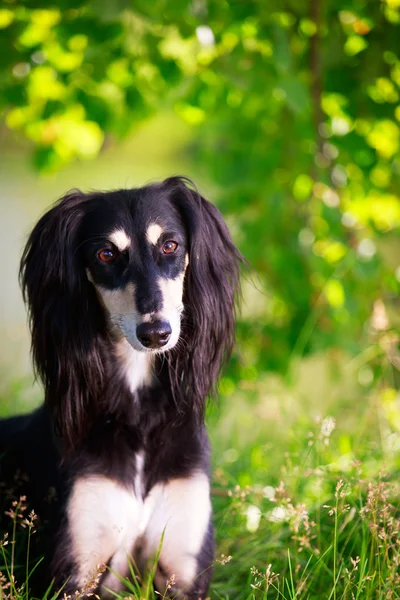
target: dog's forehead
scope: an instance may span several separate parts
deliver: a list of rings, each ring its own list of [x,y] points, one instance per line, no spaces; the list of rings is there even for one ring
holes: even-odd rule
[[[135,226],[148,234],[149,226],[155,231],[160,228],[164,230],[172,229],[182,226],[182,220],[172,201],[166,196],[154,191],[150,188],[143,196],[139,197],[137,204],[133,203],[131,212]]]
[[[135,190],[126,190],[122,192],[97,198],[92,205],[92,209],[87,216],[85,229],[92,235],[107,237],[120,248],[128,246],[132,238],[145,237],[149,243],[155,243],[161,234],[165,231],[173,232],[184,228],[181,217],[170,200],[155,193],[140,194]]]

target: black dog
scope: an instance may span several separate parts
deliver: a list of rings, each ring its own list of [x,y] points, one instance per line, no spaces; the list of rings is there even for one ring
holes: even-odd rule
[[[101,580],[102,589],[120,589],[120,576],[127,576],[130,556],[144,564],[155,556],[162,541],[155,581],[156,588],[163,594],[168,580],[174,582],[168,593],[183,598],[206,598],[210,579],[213,550],[209,477],[209,445],[204,423],[205,397],[213,393],[222,364],[229,358],[234,340],[234,312],[241,257],[218,210],[194,191],[186,179],[172,177],[160,183],[138,189],[86,194],[76,191],[67,195],[40,219],[30,236],[21,263],[21,283],[29,308],[34,364],[45,386],[45,405],[29,417],[17,417],[0,423],[0,452],[4,453],[2,478],[10,477],[15,468],[28,473],[30,501],[41,508],[50,487],[55,487],[59,498],[58,509],[50,513],[51,529],[55,534],[52,548],[50,576],[69,593],[85,587],[100,565],[109,565]]]

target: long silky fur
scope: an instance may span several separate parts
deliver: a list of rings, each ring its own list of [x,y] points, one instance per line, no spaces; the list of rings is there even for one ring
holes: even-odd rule
[[[20,279],[24,300],[28,304],[30,329],[32,337],[32,351],[35,373],[42,379],[45,389],[45,402],[51,407],[56,429],[68,446],[73,447],[82,439],[90,428],[98,405],[93,399],[100,397],[105,381],[105,375],[101,349],[103,345],[105,322],[93,289],[89,284],[79,258],[78,245],[79,228],[89,197],[77,190],[61,198],[57,204],[40,219],[30,235],[23,254],[20,267]]]
[[[185,342],[171,352],[169,360],[171,384],[179,405],[195,407],[199,417],[203,418],[207,396],[214,396],[217,389],[218,376],[223,365],[229,360],[235,340],[235,307],[240,297],[239,290],[240,264],[245,264],[243,257],[234,245],[228,229],[219,210],[200,195],[190,180],[180,177],[171,177],[164,182],[184,220],[189,238],[189,263],[185,278],[184,295],[184,304],[185,308],[182,323],[182,335]]]

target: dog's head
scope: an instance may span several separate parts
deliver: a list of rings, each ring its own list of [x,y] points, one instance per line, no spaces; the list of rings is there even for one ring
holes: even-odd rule
[[[173,176],[163,182],[137,189],[85,194],[78,191],[68,194],[40,219],[30,236],[21,262],[21,279],[25,297],[29,304],[34,363],[45,384],[47,401],[61,409],[60,428],[69,430],[72,426],[85,428],[82,420],[88,421],[88,413],[96,411],[96,400],[102,393],[111,375],[104,370],[108,354],[113,353],[113,344],[124,338],[135,353],[166,354],[172,393],[181,406],[203,408],[205,397],[212,391],[222,364],[229,356],[234,338],[234,309],[239,280],[239,267],[242,257],[233,244],[227,228],[218,210],[195,191],[187,180]]]
[[[105,196],[95,197],[87,201],[79,235],[80,242],[81,264],[85,266],[87,278],[94,286],[101,304],[105,309],[112,331],[117,337],[124,336],[135,351],[151,353],[166,352],[176,345],[180,336],[180,326],[183,309],[183,295],[184,279],[189,260],[188,236],[183,219],[166,186],[153,186],[144,189],[110,193]]]

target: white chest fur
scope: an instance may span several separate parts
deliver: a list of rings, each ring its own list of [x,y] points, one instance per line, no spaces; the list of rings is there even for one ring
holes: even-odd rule
[[[129,560],[133,558],[136,543],[141,538],[146,558],[156,555],[163,534],[164,536],[160,558],[164,571],[185,585],[196,577],[196,557],[200,551],[209,522],[211,510],[208,477],[202,472],[193,473],[190,477],[170,480],[166,483],[155,485],[143,500],[142,472],[144,457],[138,453],[137,460],[138,471],[131,488],[103,476],[93,475],[79,478],[75,481],[67,509],[69,528],[75,562],[78,566],[77,585],[82,588],[93,575],[100,564],[106,564],[121,577],[126,576],[129,569]],[[105,576],[104,587],[115,590],[121,587],[119,578],[110,571]]]

